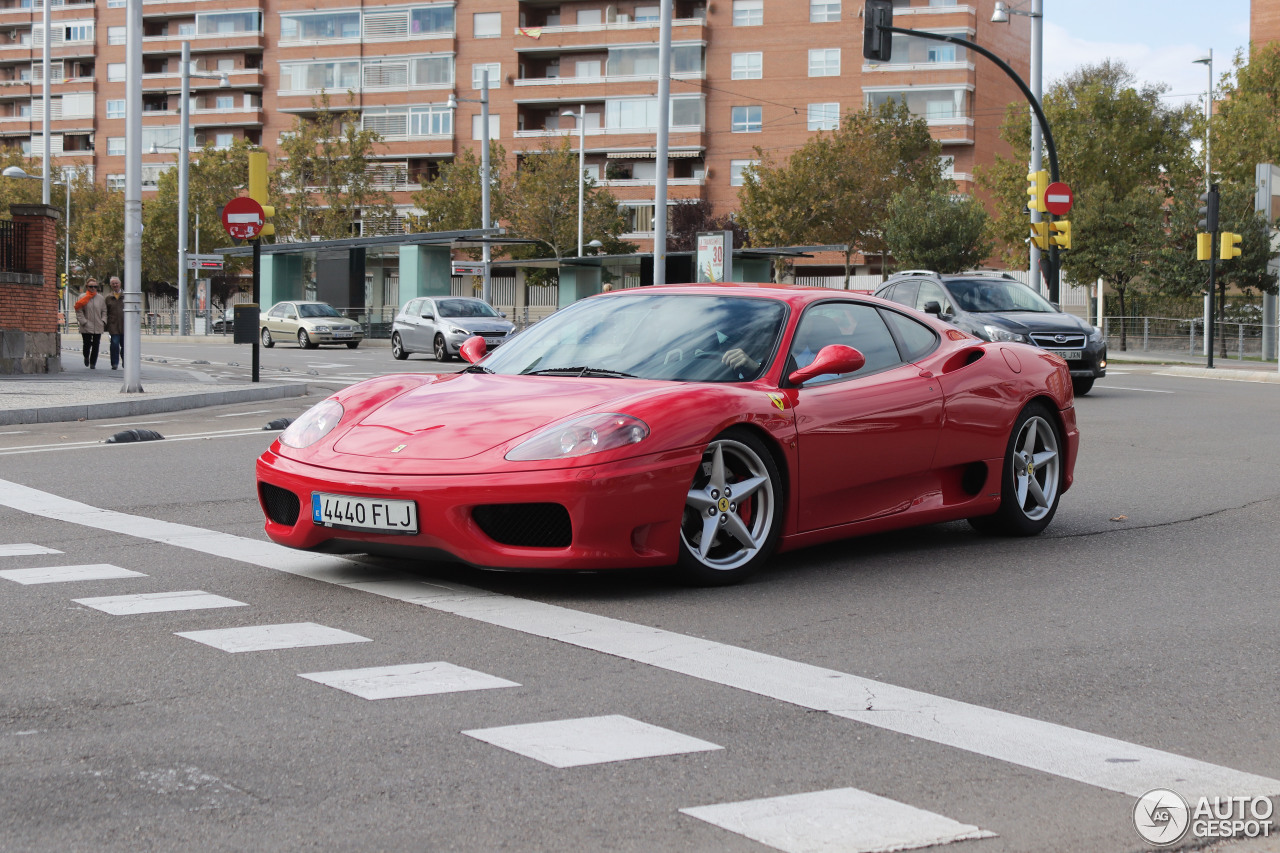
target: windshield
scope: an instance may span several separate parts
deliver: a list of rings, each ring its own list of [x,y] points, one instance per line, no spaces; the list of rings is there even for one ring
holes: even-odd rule
[[[519,374],[617,376],[676,381],[736,382],[753,380],[763,372],[773,356],[787,315],[787,305],[772,298],[660,294],[585,299],[548,317],[497,349],[484,362],[484,367],[498,374]]]
[[[967,312],[991,313],[996,312],[1026,312],[1057,313],[1056,309],[1047,301],[1028,287],[1015,281],[983,279],[947,281],[947,288],[960,308]]]
[[[299,315],[304,318],[323,317],[338,317],[340,316],[336,310],[326,303],[306,303],[298,305]]]
[[[499,313],[489,305],[481,300],[469,299],[443,299],[436,302],[440,317],[451,318],[465,318],[478,317],[493,318],[500,317]]]

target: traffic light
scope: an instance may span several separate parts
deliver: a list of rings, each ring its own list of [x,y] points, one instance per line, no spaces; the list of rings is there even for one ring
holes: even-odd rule
[[[1050,223],[1047,221],[1035,222],[1030,224],[1030,239],[1042,250],[1047,250],[1050,244],[1049,239],[1049,231]]]
[[[1222,232],[1220,239],[1220,248],[1219,259],[1224,260],[1229,260],[1242,256],[1242,251],[1240,245],[1242,241],[1242,235],[1230,232]]]
[[[66,272],[59,273],[59,287],[60,291],[65,291],[67,284],[67,276]]]
[[[1051,245],[1063,250],[1067,250],[1071,249],[1071,225],[1070,220],[1056,220],[1050,223],[1049,222],[1051,231],[1049,241]]]
[[[1199,261],[1207,261],[1212,259],[1212,235],[1208,233],[1196,233],[1197,247],[1196,259]]]
[[[1199,232],[1213,233],[1218,230],[1219,210],[1219,194],[1217,184],[1213,184],[1209,191],[1200,195],[1198,200],[1202,203],[1198,210],[1199,218],[1197,228]]]
[[[268,158],[265,151],[250,151],[248,155],[248,191],[249,197],[256,201],[262,206],[265,222],[258,237],[270,236],[274,234],[274,226],[270,221],[274,216],[275,212],[274,207],[268,204]]]
[[[863,52],[864,58],[873,62],[887,62],[891,59],[892,45],[892,34],[889,30],[893,22],[893,0],[866,0],[864,8],[864,29]]]
[[[1033,211],[1047,212],[1045,205],[1045,196],[1049,180],[1048,171],[1041,170],[1028,173],[1027,177],[1028,183],[1026,191],[1029,197],[1027,208]]]

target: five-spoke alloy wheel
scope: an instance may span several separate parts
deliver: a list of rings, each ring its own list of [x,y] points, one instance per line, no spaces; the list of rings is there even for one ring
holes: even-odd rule
[[[450,362],[452,358],[443,335],[437,334],[434,340],[434,344],[433,348],[436,361],[441,362]]]
[[[1021,411],[1012,429],[1002,470],[1000,510],[994,515],[970,519],[970,523],[980,531],[1011,536],[1027,536],[1039,534],[1050,522],[1056,512],[1062,490],[1063,468],[1062,443],[1056,417],[1041,403],[1032,403]]]
[[[776,464],[762,440],[747,430],[729,430],[711,442],[705,450],[688,492],[682,520],[679,565],[689,580],[706,585],[724,585],[740,581],[758,569],[775,548],[783,516],[782,484]]]
[[[397,332],[392,335],[391,342],[391,351],[394,359],[399,360],[406,360],[409,354],[404,347],[400,334]]]
[[[305,348],[307,349],[316,348],[319,344],[313,344],[310,339],[305,329],[299,329],[297,337],[299,348]]]
[[[274,341],[269,330],[263,327],[260,334],[262,346],[265,348],[272,348],[274,345]]]

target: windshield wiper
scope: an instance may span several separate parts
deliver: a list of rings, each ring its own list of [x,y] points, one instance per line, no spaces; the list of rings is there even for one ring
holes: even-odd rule
[[[462,371],[462,373],[479,373],[494,374],[493,370],[478,364],[474,364],[469,366]]]
[[[587,366],[574,366],[570,367],[546,368],[538,370],[527,371],[521,375],[552,375],[587,376],[595,376],[613,378],[637,378],[632,374]]]

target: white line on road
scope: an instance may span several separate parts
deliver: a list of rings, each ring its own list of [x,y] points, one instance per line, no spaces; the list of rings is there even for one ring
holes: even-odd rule
[[[13,447],[0,450],[0,456],[96,448],[111,449],[147,446],[151,442],[131,442],[107,444],[102,440],[91,440],[93,441],[70,442]],[[236,429],[164,436],[166,441],[185,441],[257,435],[265,431],[260,428],[239,428]]]
[[[1143,392],[1153,393],[1172,394],[1177,392],[1166,390],[1161,390],[1109,385],[1098,385],[1097,388],[1105,390],[1123,390]]]
[[[258,411],[232,413],[216,415],[215,418],[222,418],[241,417],[254,415],[269,414],[271,410],[256,410]]]
[[[1108,737],[725,644],[548,604],[515,598],[460,585],[406,581],[364,582],[365,569],[342,558],[295,551],[275,544],[186,525],[102,509],[0,479],[0,505],[47,518],[150,540],[335,584],[640,663],[949,746],[1136,797],[1156,787],[1173,787],[1187,799],[1203,795],[1266,796],[1280,795],[1280,781]]]

